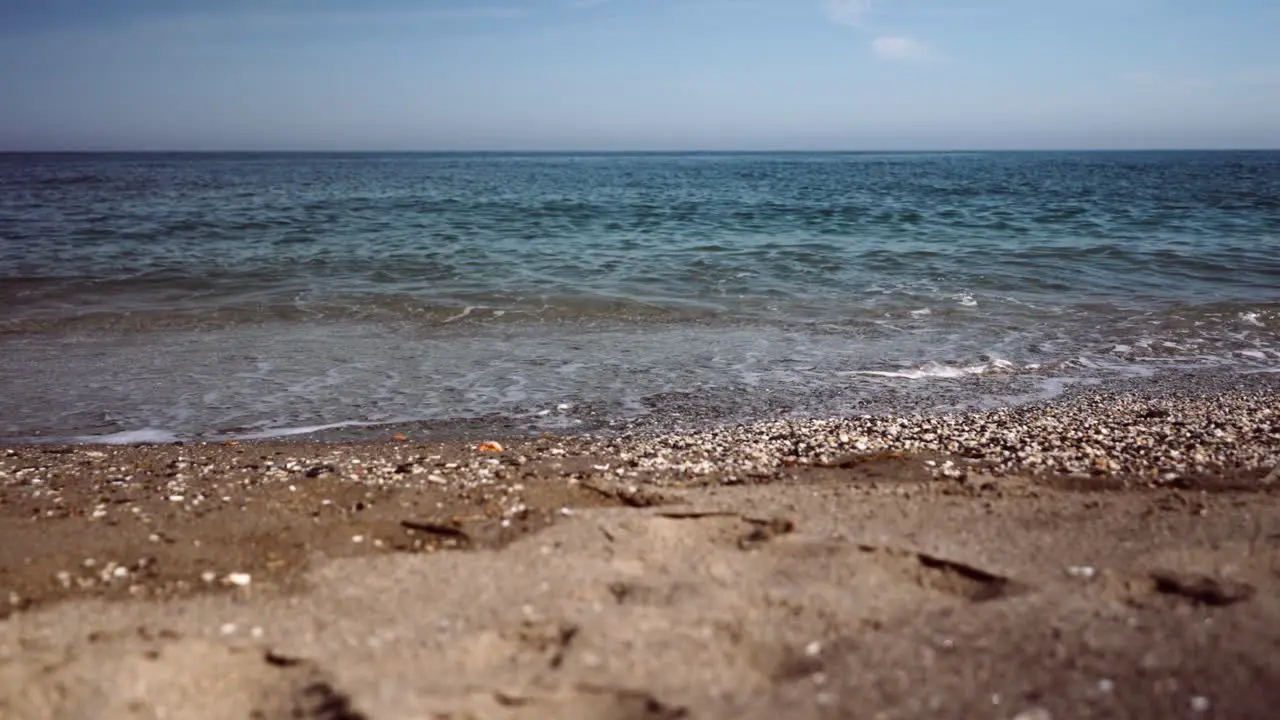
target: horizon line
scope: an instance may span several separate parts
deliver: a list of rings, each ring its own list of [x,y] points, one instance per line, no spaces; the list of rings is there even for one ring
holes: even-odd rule
[[[224,154],[337,154],[356,155],[433,154],[437,155],[454,154],[556,155],[579,154],[607,155],[614,154],[845,154],[1006,153],[1063,152],[1280,152],[1278,145],[1267,147],[1110,147],[1088,148],[1053,147],[1001,148],[863,149],[833,148],[791,149],[708,149],[686,148],[664,149],[365,149],[10,149],[0,148],[0,155],[141,154]]]

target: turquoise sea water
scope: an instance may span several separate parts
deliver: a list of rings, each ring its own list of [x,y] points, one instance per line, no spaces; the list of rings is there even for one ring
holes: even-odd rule
[[[517,429],[573,429],[644,417],[735,420],[764,416],[983,406],[1051,395],[1074,382],[1195,369],[1230,373],[1280,370],[1280,152],[1117,153],[408,155],[0,155],[0,440],[97,437],[138,438],[257,436],[333,424],[486,419]]]

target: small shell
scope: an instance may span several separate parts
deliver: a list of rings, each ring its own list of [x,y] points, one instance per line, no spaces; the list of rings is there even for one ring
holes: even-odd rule
[[[504,449],[502,445],[495,441],[485,441],[478,444],[476,448],[478,452],[486,452],[501,453]]]

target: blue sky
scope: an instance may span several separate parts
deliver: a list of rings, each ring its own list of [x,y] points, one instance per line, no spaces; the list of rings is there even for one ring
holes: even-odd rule
[[[1280,2],[1273,0],[461,0],[4,0],[0,5],[0,149],[349,149],[353,150],[548,149],[888,149],[1280,147]]]

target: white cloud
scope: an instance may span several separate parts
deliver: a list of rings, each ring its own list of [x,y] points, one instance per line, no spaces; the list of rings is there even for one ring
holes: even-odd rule
[[[834,22],[857,28],[867,35],[876,35],[871,42],[871,50],[880,58],[896,62],[919,63],[932,62],[938,58],[929,46],[922,42],[907,36],[899,35],[877,34],[884,31],[868,19],[873,12],[875,0],[824,0],[824,7],[829,18]]]
[[[876,55],[884,59],[899,62],[927,62],[933,59],[933,55],[928,46],[911,38],[902,36],[882,36],[874,39],[871,46]]]
[[[854,26],[859,26],[863,24],[865,18],[870,12],[872,8],[872,0],[825,0],[825,7],[828,15],[833,21],[843,24]]]

